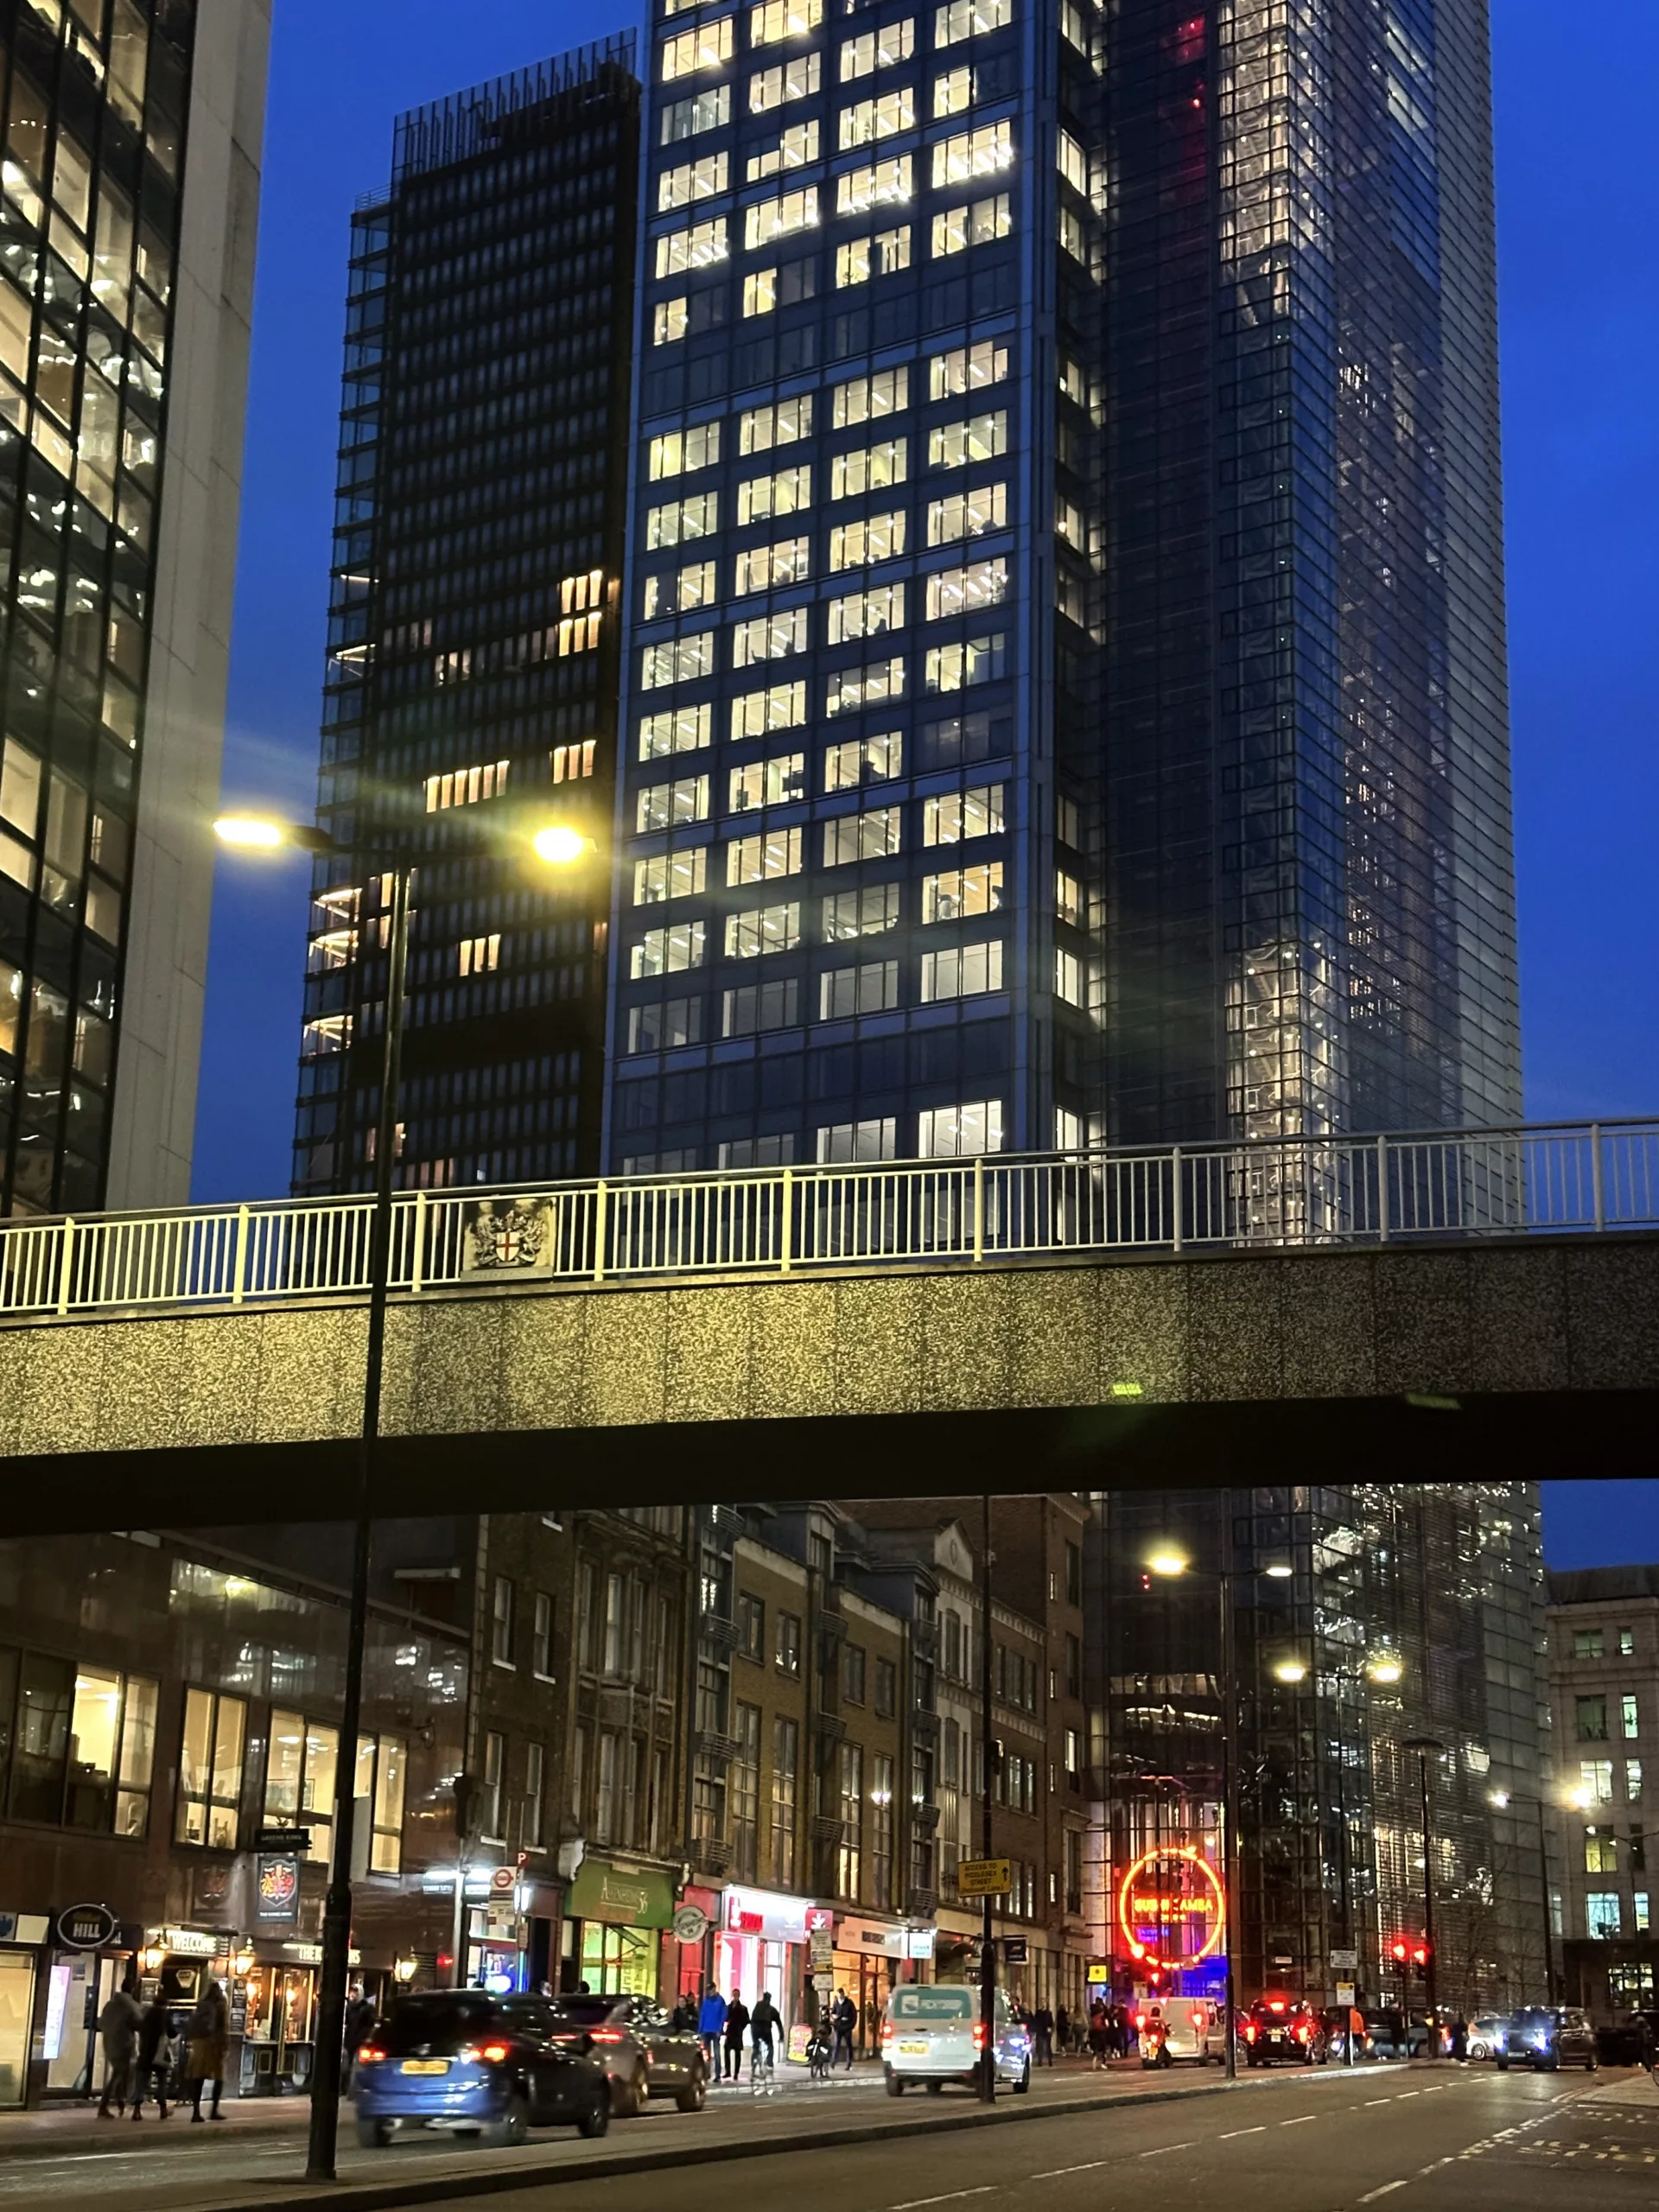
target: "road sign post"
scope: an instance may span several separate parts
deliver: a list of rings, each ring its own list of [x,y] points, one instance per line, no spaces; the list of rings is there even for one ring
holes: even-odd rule
[[[960,1862],[957,1874],[958,1894],[963,1897],[987,1897],[1006,1894],[1012,1886],[1011,1862],[1007,1859],[985,1859]]]

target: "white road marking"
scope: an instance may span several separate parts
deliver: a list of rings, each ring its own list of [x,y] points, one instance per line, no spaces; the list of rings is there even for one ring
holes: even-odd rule
[[[1402,2179],[1388,2183],[1361,2197],[1357,2201],[1362,2204],[1371,2202],[1407,2185],[1407,2182]]]
[[[1141,2158],[1151,2158],[1184,2150],[1192,2146],[1192,2140],[1146,2151],[1140,2154]]]
[[[1287,2126],[1312,2122],[1322,2115],[1317,2114],[1307,2114],[1278,2123],[1281,2126]]]
[[[1266,2123],[1258,2126],[1224,2133],[1217,2139],[1224,2140],[1257,2133],[1266,2132]]]
[[[1366,2108],[1370,2108],[1384,2104],[1393,2100],[1386,2097],[1379,2099],[1366,2101]]]
[[[921,2209],[994,2191],[997,2185],[987,2184],[917,2200],[909,2200],[888,2208],[887,2212],[921,2212]]]
[[[1030,2178],[1034,2180],[1065,2177],[1083,2171],[1096,2170],[1109,2162],[1101,2159],[1060,2169],[1050,2170],[1033,2175]]]

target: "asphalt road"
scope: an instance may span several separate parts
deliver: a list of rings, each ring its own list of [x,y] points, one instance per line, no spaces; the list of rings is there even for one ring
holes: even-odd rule
[[[729,2212],[733,2203],[810,2212],[1148,2212],[1160,2204],[1224,2206],[1226,2212],[1352,2212],[1374,2205],[1392,2212],[1648,2212],[1659,2183],[1659,2093],[1646,2080],[1608,2082],[1617,2099],[1579,2075],[1528,2076],[1449,2068],[1279,2077],[1260,2091],[1037,2120],[1032,2123],[797,2153],[659,2174],[583,2180],[582,2212]],[[524,2212],[569,2212],[569,2191],[531,2189],[512,2199]],[[504,2212],[500,2198],[454,2199],[467,2212]]]
[[[545,2132],[524,2152],[455,2152],[442,2139],[376,2152],[342,2151],[342,2181],[450,2180],[445,2201],[480,2212],[729,2212],[734,2199],[774,2212],[1149,2212],[1162,2199],[1225,2206],[1227,2212],[1646,2212],[1659,2193],[1659,2091],[1642,2075],[1499,2075],[1491,2068],[1415,2067],[1249,2075],[1234,2093],[1213,2094],[1216,2075],[1100,2076],[1063,2069],[1036,2082],[1032,2098],[1001,2107],[1029,2118],[908,2138],[916,2126],[975,2110],[965,2095],[887,2101],[873,2082],[781,2095],[767,2102],[721,2095],[700,2116],[659,2109],[594,2143]],[[9,2158],[0,2128],[0,2204],[5,2212],[65,2212],[65,2199],[141,2212],[228,2203],[251,2207],[292,2189],[302,2161],[296,2136],[197,2130],[179,2139],[169,2124],[137,2144],[106,2126],[46,2156]],[[614,2154],[712,2148],[721,2141],[779,2145],[756,2156],[627,2175],[604,2172]],[[551,2155],[578,2186],[529,2182],[506,2196],[471,2193],[469,2176]],[[791,2138],[893,2123],[905,2132],[880,2141],[791,2148]],[[1175,2092],[1151,2104],[1125,2101],[1147,2086]],[[1045,2109],[1082,2095],[1092,2100],[1086,2113]]]

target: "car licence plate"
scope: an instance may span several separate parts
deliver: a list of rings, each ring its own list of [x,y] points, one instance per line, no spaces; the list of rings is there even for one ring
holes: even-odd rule
[[[907,2041],[900,2044],[899,2047],[901,2053],[905,2055],[927,2055],[928,2044],[924,2041]]]
[[[446,2059],[407,2059],[401,2063],[400,2071],[406,2075],[445,2075],[449,2069],[449,2061]]]

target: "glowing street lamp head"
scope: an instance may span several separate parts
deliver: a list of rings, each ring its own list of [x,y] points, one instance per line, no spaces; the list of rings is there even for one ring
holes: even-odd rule
[[[532,840],[532,849],[539,859],[550,865],[563,866],[576,862],[589,850],[590,841],[574,827],[565,823],[553,823],[538,830]]]
[[[1496,1809],[1506,1809],[1510,1804],[1510,1796],[1509,1792],[1500,1789],[1491,1793],[1490,1802]]]
[[[1151,1555],[1147,1563],[1148,1569],[1152,1573],[1166,1578],[1177,1577],[1187,1571],[1190,1563],[1185,1556],[1172,1549],[1163,1549]]]
[[[219,817],[213,824],[214,833],[220,842],[233,847],[262,849],[276,849],[288,842],[286,825],[274,819],[246,815],[230,815]]]
[[[1382,1657],[1371,1662],[1367,1669],[1369,1679],[1375,1683],[1384,1686],[1391,1686],[1398,1683],[1402,1678],[1404,1669],[1397,1660],[1388,1657]]]
[[[1268,1579],[1283,1580],[1293,1579],[1294,1568],[1288,1563],[1276,1563],[1266,1567],[1262,1571]]]
[[[1287,1659],[1278,1663],[1273,1670],[1279,1681],[1287,1684],[1296,1684],[1305,1680],[1308,1670],[1306,1665],[1298,1659]]]

